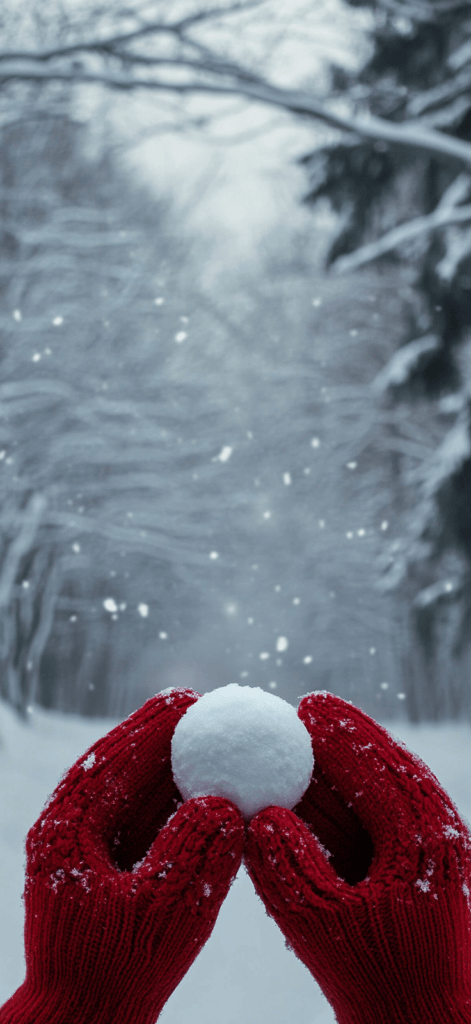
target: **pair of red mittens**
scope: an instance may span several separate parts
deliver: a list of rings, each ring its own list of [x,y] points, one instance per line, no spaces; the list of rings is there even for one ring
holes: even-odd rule
[[[294,812],[271,806],[253,818],[247,830],[235,805],[212,796],[181,803],[170,771],[171,740],[176,724],[198,695],[184,690],[158,695],[91,748],[67,774],[28,836],[25,900],[26,980],[0,1011],[0,1024],[152,1024],[209,936],[243,855],[257,891],[296,953],[318,981],[341,1024],[471,1024],[471,858],[469,833],[431,771],[363,713],[330,694],[313,694],[303,700],[298,711],[313,740],[316,762],[311,786]]]

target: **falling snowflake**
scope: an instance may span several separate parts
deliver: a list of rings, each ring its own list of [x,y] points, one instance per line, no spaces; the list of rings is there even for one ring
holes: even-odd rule
[[[223,463],[227,462],[230,458],[233,452],[233,448],[229,446],[224,446],[219,454],[220,455],[215,456],[212,461],[219,461]]]

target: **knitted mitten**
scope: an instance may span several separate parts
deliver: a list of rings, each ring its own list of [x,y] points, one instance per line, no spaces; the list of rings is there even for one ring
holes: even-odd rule
[[[210,936],[221,904],[240,865],[244,840],[244,823],[234,805],[218,797],[193,799],[180,806],[181,797],[173,781],[170,764],[171,740],[176,724],[198,695],[186,689],[156,696],[96,744],[68,771],[27,838],[25,948],[27,969],[25,982],[0,1011],[0,1024],[154,1024],[164,1004]]]
[[[339,698],[321,693],[307,696],[300,704],[299,716],[311,734],[316,762],[315,773],[307,793],[294,812],[272,806],[252,819],[246,851],[247,866],[257,891],[297,955],[313,974],[334,1009],[340,1024],[471,1024],[471,841],[467,827],[429,769],[366,715]]]

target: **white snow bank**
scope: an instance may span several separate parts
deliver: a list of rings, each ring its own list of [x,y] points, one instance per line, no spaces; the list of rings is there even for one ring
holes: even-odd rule
[[[210,940],[165,1007],[158,1024],[292,1024],[334,1024],[334,1016],[322,994],[305,968],[285,946],[283,938],[274,923],[266,915],[245,872],[241,871],[224,904]],[[22,930],[23,910],[21,898],[24,869],[24,838],[62,774],[99,736],[107,732],[115,723],[108,720],[91,721],[48,712],[35,712],[28,727],[20,725],[9,708],[0,705],[0,1006],[22,981],[24,976]],[[467,819],[471,821],[471,728],[465,724],[415,728],[394,723],[390,730],[428,763]]]

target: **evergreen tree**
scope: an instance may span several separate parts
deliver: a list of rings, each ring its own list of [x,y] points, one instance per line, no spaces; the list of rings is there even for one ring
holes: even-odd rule
[[[408,300],[407,328],[399,349],[375,381],[382,398],[382,415],[397,402],[410,423],[428,419],[435,434],[435,450],[412,466],[408,453],[391,444],[397,490],[409,490],[407,520],[397,518],[401,531],[385,559],[385,588],[398,588],[401,601],[406,597],[410,638],[408,669],[410,675],[409,710],[413,718],[469,711],[469,647],[471,616],[471,436],[470,431],[471,363],[471,178],[465,164],[447,154],[427,153],[425,149],[352,134],[345,135],[305,156],[304,163],[310,179],[309,204],[326,197],[340,216],[341,227],[331,246],[328,262],[337,270],[351,271],[374,260],[401,266],[404,288],[398,295],[398,305]],[[370,7],[373,20],[371,56],[358,75],[332,70],[332,91],[355,116],[368,114],[418,134],[432,127],[444,138],[471,142],[471,4],[465,3],[386,0],[349,0],[352,6]]]

